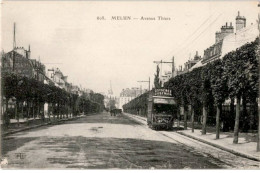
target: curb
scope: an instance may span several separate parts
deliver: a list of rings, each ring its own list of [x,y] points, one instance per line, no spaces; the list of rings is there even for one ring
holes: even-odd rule
[[[3,137],[13,134],[24,131],[33,129],[38,128],[43,126],[52,125],[56,125],[56,123],[58,123],[66,121],[74,120],[82,117],[71,117],[73,118],[66,119],[62,119],[57,121],[51,122],[49,122],[33,126],[24,128],[21,129],[8,132],[2,134],[2,138]]]
[[[220,145],[209,142],[202,139],[197,138],[193,136],[189,135],[179,131],[177,131],[178,134],[188,137],[201,142],[215,147],[225,151],[229,152],[238,156],[239,156],[252,160],[256,161],[260,161],[260,159],[246,154],[238,152],[234,150],[221,146]]]

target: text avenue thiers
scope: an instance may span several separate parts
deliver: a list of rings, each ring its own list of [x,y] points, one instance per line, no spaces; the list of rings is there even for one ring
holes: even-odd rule
[[[112,16],[111,15],[110,20],[122,21],[120,20],[143,20],[145,21],[152,20],[150,21],[155,20],[164,20],[164,21],[168,20],[168,21],[172,19],[169,17],[161,16],[151,17],[143,16],[139,17],[125,16]],[[106,20],[106,17],[104,16],[97,16],[97,20]]]

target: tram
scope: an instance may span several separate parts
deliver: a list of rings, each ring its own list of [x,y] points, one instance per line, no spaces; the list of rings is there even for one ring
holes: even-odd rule
[[[176,103],[172,94],[172,90],[168,89],[154,89],[149,92],[148,102],[147,117],[147,123],[150,128],[155,130],[164,129],[168,130],[172,129],[175,115],[176,115],[177,110]]]

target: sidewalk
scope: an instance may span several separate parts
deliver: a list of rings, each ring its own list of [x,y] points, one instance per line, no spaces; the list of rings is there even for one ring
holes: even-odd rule
[[[20,119],[19,122],[19,126],[17,120],[11,119],[10,122],[9,127],[6,129],[1,129],[1,135],[4,136],[5,136],[19,132],[36,128],[43,126],[55,124],[60,123],[66,121],[68,121],[80,118],[81,117],[85,115],[79,115],[81,116],[65,118],[61,119],[56,119],[53,117],[50,119],[46,117],[45,116],[45,120],[43,123],[42,120],[39,118],[34,118],[36,119],[31,118],[28,120],[24,119]]]
[[[238,144],[233,144],[233,133],[231,132],[220,132],[220,139],[216,140],[215,137],[216,137],[215,133],[208,133],[205,135],[201,135],[201,130],[197,129],[194,130],[194,133],[191,132],[191,128],[188,128],[188,130],[180,130],[176,131],[177,133],[185,136],[199,141],[215,147],[232,153],[252,160],[260,161],[260,152],[256,152],[256,148],[257,144],[256,140],[257,138],[257,134],[249,133],[239,133],[239,137]],[[146,117],[137,116],[132,114],[124,113],[124,114],[128,116],[132,116],[139,119],[146,124]]]

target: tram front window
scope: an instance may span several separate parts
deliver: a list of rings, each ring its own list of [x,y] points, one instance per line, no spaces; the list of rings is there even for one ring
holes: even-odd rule
[[[173,111],[173,105],[159,104],[155,104],[154,107],[153,112],[156,114],[171,115],[172,115]]]

